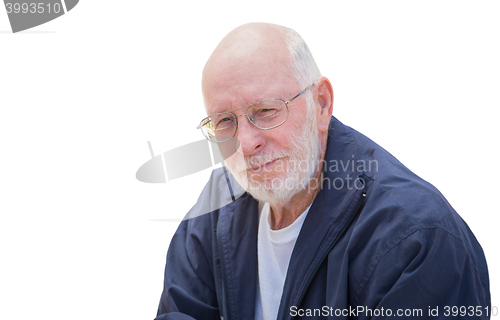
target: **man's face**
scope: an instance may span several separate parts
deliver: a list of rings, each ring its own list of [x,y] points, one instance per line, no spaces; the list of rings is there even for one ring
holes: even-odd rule
[[[269,130],[262,130],[252,125],[245,116],[238,117],[238,129],[232,142],[218,144],[222,154],[234,154],[225,160],[227,167],[241,185],[258,200],[267,201],[272,204],[287,201],[296,193],[307,186],[308,180],[314,171],[319,155],[318,131],[316,125],[316,113],[308,112],[306,95],[304,94],[289,104],[289,115],[287,121],[279,127]],[[209,115],[240,108],[268,98],[280,98],[286,101],[304,89],[299,87],[293,76],[279,71],[287,68],[278,61],[273,61],[269,64],[261,61],[257,63],[246,63],[235,68],[224,65],[219,69],[206,69],[203,85],[206,108]],[[245,113],[245,108],[234,112],[237,117]],[[312,100],[308,102],[314,104]]]

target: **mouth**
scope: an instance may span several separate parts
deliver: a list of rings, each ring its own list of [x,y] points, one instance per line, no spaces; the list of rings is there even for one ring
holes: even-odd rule
[[[278,158],[273,160],[262,164],[256,165],[252,167],[249,169],[248,170],[255,173],[258,172],[262,171],[267,170],[278,160],[280,159]]]

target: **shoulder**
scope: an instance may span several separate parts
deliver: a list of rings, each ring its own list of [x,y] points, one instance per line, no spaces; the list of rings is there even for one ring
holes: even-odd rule
[[[352,226],[351,245],[352,253],[364,261],[365,266],[375,267],[384,257],[391,259],[396,258],[404,263],[412,261],[417,257],[424,259],[435,259],[439,256],[449,263],[453,262],[452,256],[459,257],[467,260],[474,270],[486,271],[486,264],[483,252],[471,230],[440,192],[433,185],[422,179],[405,166],[387,151],[362,134],[351,128],[346,127],[358,152],[359,159],[367,163],[371,163],[371,167],[366,166],[365,171],[367,191],[362,210]]]
[[[461,240],[468,236],[469,231],[465,223],[438,189],[428,182],[424,180],[410,170],[391,154],[373,141],[350,127],[345,128],[352,135],[364,173],[368,181],[367,195],[364,208],[359,220],[368,219],[374,220],[382,224],[387,223],[388,229],[392,225],[399,230],[406,229],[403,233],[407,235],[419,229],[435,228],[442,229]]]

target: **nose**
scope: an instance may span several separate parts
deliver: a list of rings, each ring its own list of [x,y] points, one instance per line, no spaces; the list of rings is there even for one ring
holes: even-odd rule
[[[265,145],[266,141],[262,130],[256,127],[250,122],[246,116],[238,117],[238,128],[235,137],[240,142],[236,150],[245,156],[252,155],[261,151]]]

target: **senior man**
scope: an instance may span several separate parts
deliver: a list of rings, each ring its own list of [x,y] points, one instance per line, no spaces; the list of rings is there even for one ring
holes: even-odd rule
[[[390,154],[366,137],[332,117],[333,91],[329,80],[321,75],[305,42],[291,29],[271,24],[253,23],[238,27],[224,38],[210,57],[203,72],[202,87],[207,116],[199,125],[205,137],[219,145],[230,173],[247,192],[236,198],[231,190],[232,203],[203,215],[182,221],[171,242],[167,258],[163,293],[160,302],[157,319],[315,319],[354,318],[358,319],[399,317],[428,318],[462,316],[489,319],[490,303],[488,271],[483,251],[466,224],[434,186],[415,175]],[[216,189],[221,182],[236,186],[223,169],[214,172],[202,196],[217,197]]]

